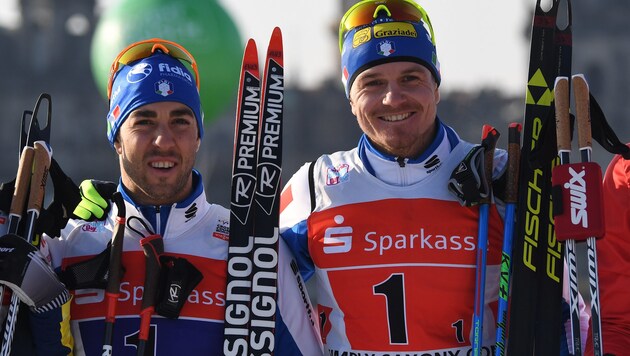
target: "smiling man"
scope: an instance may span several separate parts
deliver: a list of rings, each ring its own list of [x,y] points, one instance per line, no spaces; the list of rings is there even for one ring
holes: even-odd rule
[[[281,234],[293,251],[305,279],[313,279],[313,291],[321,321],[321,332],[327,354],[471,354],[472,327],[475,286],[475,268],[479,213],[477,207],[465,207],[448,191],[447,184],[452,172],[475,145],[460,139],[454,130],[438,118],[439,88],[441,78],[433,32],[428,17],[422,8],[410,0],[364,0],[348,10],[340,24],[341,74],[350,107],[363,133],[354,149],[323,155],[314,162],[304,165],[287,183],[282,195]],[[489,230],[488,270],[482,355],[493,353],[495,324],[492,311],[497,299],[499,265],[501,256],[502,222],[493,200]],[[505,169],[506,151],[496,150],[494,179]]]
[[[83,181],[83,200],[75,213],[84,219],[71,219],[58,238],[44,237],[41,250],[45,260],[51,263],[73,297],[62,307],[46,307],[46,313],[31,313],[34,350],[19,349],[19,354],[68,355],[135,354],[144,348],[144,355],[223,355],[227,264],[230,212],[222,206],[208,203],[201,174],[193,167],[203,134],[203,117],[199,92],[199,79],[194,58],[179,44],[159,39],[151,39],[130,45],[114,60],[107,92],[110,97],[110,109],[107,117],[108,139],[119,158],[120,180],[116,189],[123,196],[127,219],[121,263],[124,270],[115,304],[117,313],[110,341],[104,346],[105,322],[111,308],[102,283],[107,277],[110,245],[117,219],[118,207],[113,205],[106,215],[87,189],[93,182]],[[279,355],[321,355],[321,344],[308,297],[297,274],[291,267],[291,253],[281,240],[278,253],[277,287],[278,299],[275,320],[275,344],[269,345]],[[144,306],[147,263],[143,247],[156,239],[162,240],[163,250],[159,259],[155,312]],[[48,273],[50,283],[50,298],[60,295],[59,282]],[[31,280],[41,284],[42,276],[34,276]],[[91,194],[107,196],[105,189]],[[103,207],[109,204],[101,198]]]
[[[280,230],[283,238],[293,251],[304,279],[310,280],[321,323],[321,334],[327,355],[354,354],[389,355],[395,354],[471,355],[472,349],[479,211],[476,206],[465,206],[447,187],[452,174],[469,155],[475,145],[461,139],[453,129],[438,117],[441,77],[433,28],[425,10],[412,0],[363,0],[352,6],[341,19],[339,30],[342,80],[351,110],[363,132],[356,148],[324,155],[300,168],[287,183],[282,193]],[[489,211],[487,269],[481,354],[494,354],[503,224],[501,190],[494,189]],[[494,153],[492,182],[496,189],[504,176],[507,153],[498,148]],[[581,304],[582,326],[588,317]]]

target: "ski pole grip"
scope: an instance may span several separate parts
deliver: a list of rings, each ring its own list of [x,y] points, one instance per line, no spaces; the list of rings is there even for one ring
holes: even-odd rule
[[[505,203],[516,203],[518,194],[518,180],[520,160],[521,136],[522,125],[518,123],[511,123],[508,128],[508,160],[507,175],[505,197]]]
[[[11,203],[10,212],[11,215],[16,215],[21,217],[23,215],[31,175],[33,162],[34,152],[33,147],[25,146],[21,153],[18,168],[14,190]]]
[[[569,85],[569,81],[567,77],[557,77],[554,86],[554,93],[555,115],[556,124],[557,146],[558,152],[571,152],[571,136],[569,111],[570,105]]]
[[[28,211],[35,211],[38,215],[41,210],[45,193],[45,189],[52,157],[52,151],[46,143],[42,141],[36,141],[34,144],[33,171],[31,179],[30,192],[27,209]]]
[[[575,104],[576,106],[576,110],[578,133],[578,139],[579,147],[582,148],[592,147],[591,121],[590,110],[590,105],[589,88],[587,83],[583,74],[577,74],[572,77]]]
[[[141,239],[140,243],[143,249],[145,255],[146,267],[144,287],[142,305],[142,309],[144,310],[155,305],[157,286],[159,279],[159,275],[161,268],[159,257],[164,252],[163,241],[161,236],[157,234],[151,235]]]
[[[500,135],[497,129],[489,125],[483,125],[482,132],[482,144],[485,150],[484,155],[484,169],[485,179],[488,183],[488,192],[487,196],[481,199],[480,203],[488,203],[491,201],[492,189],[492,175],[494,159],[494,153],[497,141]]]

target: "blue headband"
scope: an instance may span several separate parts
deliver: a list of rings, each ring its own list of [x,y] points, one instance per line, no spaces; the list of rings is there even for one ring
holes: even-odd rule
[[[369,25],[350,30],[345,36],[341,55],[342,79],[348,99],[351,87],[358,74],[367,69],[380,64],[399,61],[407,61],[416,62],[423,65],[431,71],[438,85],[441,81],[439,66],[436,49],[427,30],[422,23],[400,22],[395,22],[390,19],[378,20]]]
[[[143,105],[159,102],[170,101],[178,102],[188,106],[193,112],[197,121],[199,137],[203,138],[203,115],[199,93],[196,87],[195,78],[179,60],[161,52],[156,52],[150,56],[122,67],[116,75],[112,88],[109,112],[107,116],[107,133],[109,142],[113,146],[120,127],[132,111]]]

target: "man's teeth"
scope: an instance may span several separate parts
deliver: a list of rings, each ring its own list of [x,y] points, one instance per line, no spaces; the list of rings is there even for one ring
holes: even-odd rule
[[[174,163],[170,162],[154,162],[153,164],[152,162],[152,167],[155,168],[170,168],[174,166]]]
[[[392,122],[399,121],[403,120],[410,116],[409,112],[404,114],[392,115],[387,116],[383,116],[383,119],[386,121]]]

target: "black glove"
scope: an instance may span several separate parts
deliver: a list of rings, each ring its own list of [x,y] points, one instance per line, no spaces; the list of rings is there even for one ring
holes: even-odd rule
[[[489,185],[484,173],[484,162],[485,150],[483,146],[477,145],[471,150],[455,169],[452,173],[448,185],[449,191],[455,195],[463,206],[473,206],[479,203],[482,198],[486,198],[489,193]]]
[[[11,180],[11,181],[0,184],[0,211],[6,212],[7,216],[9,212],[15,185],[15,179]]]
[[[53,200],[48,207],[41,211],[35,226],[35,233],[38,235],[45,233],[51,237],[55,237],[60,236],[60,230],[65,227],[70,217],[70,214],[81,201],[81,197],[79,189],[73,181],[64,173],[59,165],[53,157],[49,172],[53,184],[54,190]]]
[[[91,221],[104,220],[111,207],[111,198],[117,187],[116,183],[107,181],[93,180],[84,180],[80,185],[79,189],[80,189],[81,200],[74,210],[73,214],[77,217],[86,221]]]
[[[68,292],[48,263],[41,257],[36,248],[24,239],[14,234],[8,234],[0,237],[0,283],[11,289],[16,296],[36,313],[45,312],[59,307],[68,301],[70,297]]]

